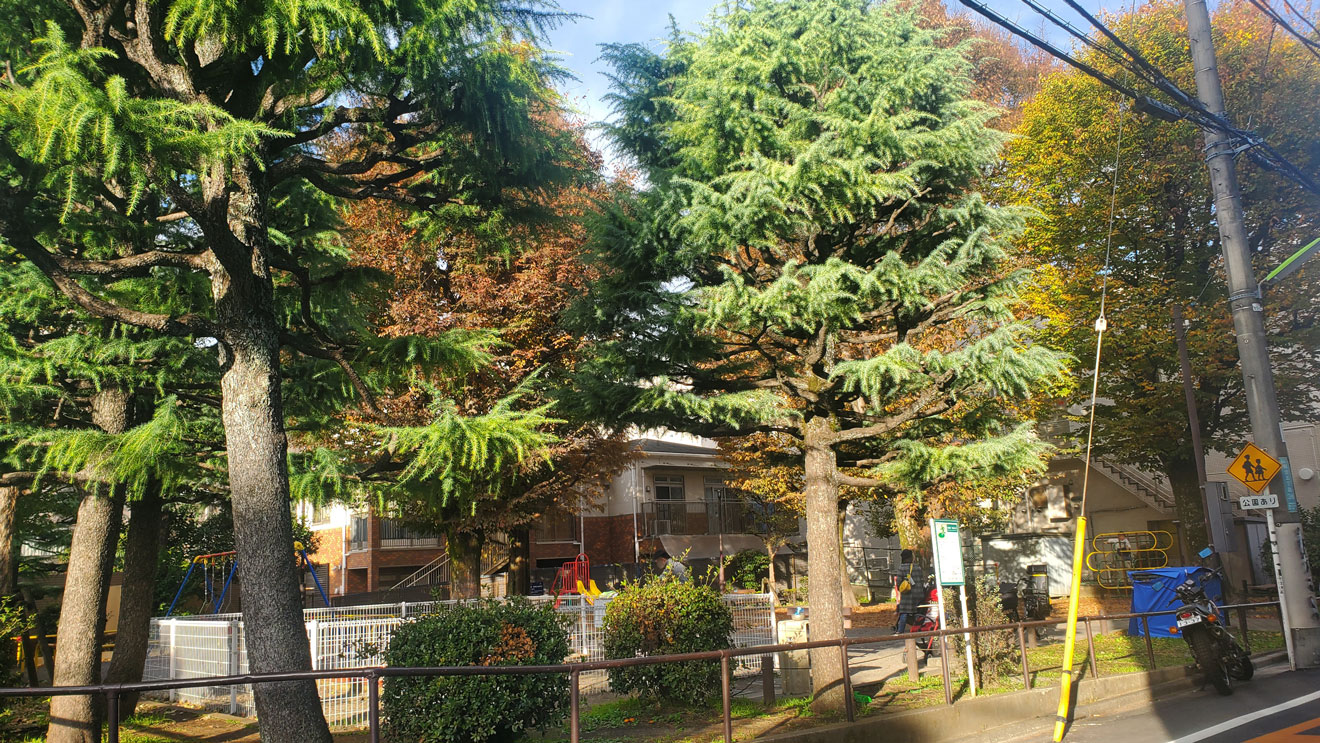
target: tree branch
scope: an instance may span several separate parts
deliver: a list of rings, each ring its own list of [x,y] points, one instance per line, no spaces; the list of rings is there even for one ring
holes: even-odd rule
[[[943,387],[953,379],[953,372],[947,372],[940,379],[936,380],[932,387],[899,412],[880,419],[878,423],[867,426],[836,432],[830,439],[830,444],[862,439],[887,434],[915,419],[947,410],[947,407],[942,407],[938,412],[921,415],[928,407],[940,401],[949,392]]]
[[[32,238],[34,232],[26,224],[12,216],[18,212],[11,193],[0,190],[0,231],[20,253],[40,269],[68,299],[91,314],[126,324],[149,329],[169,335],[184,337],[218,335],[209,323],[197,315],[174,316],[132,310],[104,299],[91,292],[78,283],[61,264],[61,258],[49,252]]]
[[[62,271],[71,274],[92,275],[110,278],[117,278],[136,273],[152,267],[167,266],[197,270],[204,270],[205,264],[200,253],[153,250],[119,258],[103,260],[89,260],[69,258],[55,254],[50,255]]]
[[[370,415],[381,420],[386,419],[383,411],[379,408],[374,394],[366,385],[360,375],[344,355],[342,349],[322,346],[308,338],[284,331],[280,333],[280,342],[308,356],[333,362],[343,370],[360,399],[364,409]]]

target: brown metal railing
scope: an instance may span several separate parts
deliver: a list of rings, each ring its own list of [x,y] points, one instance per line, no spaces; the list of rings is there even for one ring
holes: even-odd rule
[[[1066,624],[1066,620],[1046,620],[900,634],[755,646],[725,650],[548,665],[427,667],[390,667],[266,673],[115,684],[49,687],[0,688],[0,697],[39,697],[61,695],[106,696],[108,743],[119,743],[119,697],[124,694],[209,686],[229,686],[287,681],[335,679],[366,679],[368,683],[368,726],[370,743],[380,743],[379,680],[394,677],[568,674],[570,679],[570,743],[580,743],[580,673],[587,671],[669,663],[719,660],[721,664],[723,736],[726,743],[732,743],[730,658],[821,648],[840,648],[843,691],[847,721],[854,722],[856,717],[847,649],[852,646],[914,641],[930,637],[939,639],[946,705],[954,703],[946,649],[948,636],[1016,630],[1025,688],[1031,689],[1025,630]],[[1078,617],[1085,628],[1091,677],[1098,677],[1092,629],[1093,622],[1139,618],[1142,624],[1151,670],[1157,664],[1149,632],[1149,618],[1171,613],[1166,611]],[[1243,644],[1250,652],[1246,610],[1280,606],[1278,601],[1220,606],[1221,611],[1236,610]]]
[[[644,536],[651,537],[665,535],[693,536],[725,534],[756,533],[764,531],[763,524],[764,518],[748,502],[739,500],[649,500],[641,503],[641,525]]]

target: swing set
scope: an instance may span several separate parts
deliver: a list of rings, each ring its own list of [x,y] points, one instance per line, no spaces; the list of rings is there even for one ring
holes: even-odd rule
[[[235,550],[195,556],[191,562],[165,616],[171,616],[191,577],[198,565],[202,565],[202,576],[204,583],[204,606],[210,607],[209,613],[216,614],[220,613],[238,568],[238,561]],[[311,563],[304,546],[299,542],[294,542],[295,550],[311,576],[326,607],[331,605],[327,595]]]

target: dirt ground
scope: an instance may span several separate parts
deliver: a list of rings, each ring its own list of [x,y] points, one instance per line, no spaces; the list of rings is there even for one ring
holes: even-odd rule
[[[139,708],[138,722],[128,722],[121,728],[121,743],[173,743],[177,741],[203,741],[207,743],[260,743],[255,722],[158,703],[143,703]],[[703,743],[722,739],[722,726],[717,714],[712,714],[709,719],[686,718],[679,722],[670,714],[656,714],[654,719],[630,719],[625,727],[596,731],[584,724],[583,740],[634,741],[679,741]],[[735,736],[739,739],[747,739],[819,723],[809,718],[801,719],[798,709],[766,710],[734,721]],[[368,735],[363,731],[335,734],[335,743],[367,743]],[[542,734],[532,733],[531,740],[563,741],[561,731],[552,730]],[[14,741],[34,741],[40,738],[26,737]],[[34,729],[29,736],[40,732]]]

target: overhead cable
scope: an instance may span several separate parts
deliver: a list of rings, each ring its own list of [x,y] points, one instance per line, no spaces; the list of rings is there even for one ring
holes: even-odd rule
[[[1162,120],[1170,122],[1186,120],[1204,129],[1215,129],[1229,134],[1239,142],[1235,154],[1245,154],[1260,166],[1281,173],[1313,193],[1320,194],[1320,184],[1287,159],[1255,133],[1237,128],[1222,116],[1207,111],[1201,103],[1170,81],[1150,63],[1129,47],[1091,15],[1081,12],[1121,49],[1132,55],[1131,64],[1139,66],[1144,73],[1140,76],[1178,103],[1171,105],[1142,94],[1092,66],[1075,58],[1049,42],[1033,34],[977,0],[959,0],[962,4],[1022,39],[1133,100],[1135,109]],[[1130,64],[1123,64],[1124,69],[1131,71]],[[1104,53],[1112,58],[1114,53],[1110,50]]]
[[[1320,60],[1320,44],[1308,38],[1300,32],[1286,19],[1263,0],[1249,0],[1249,2],[1263,13],[1274,23],[1282,28],[1297,39],[1313,56]]]

